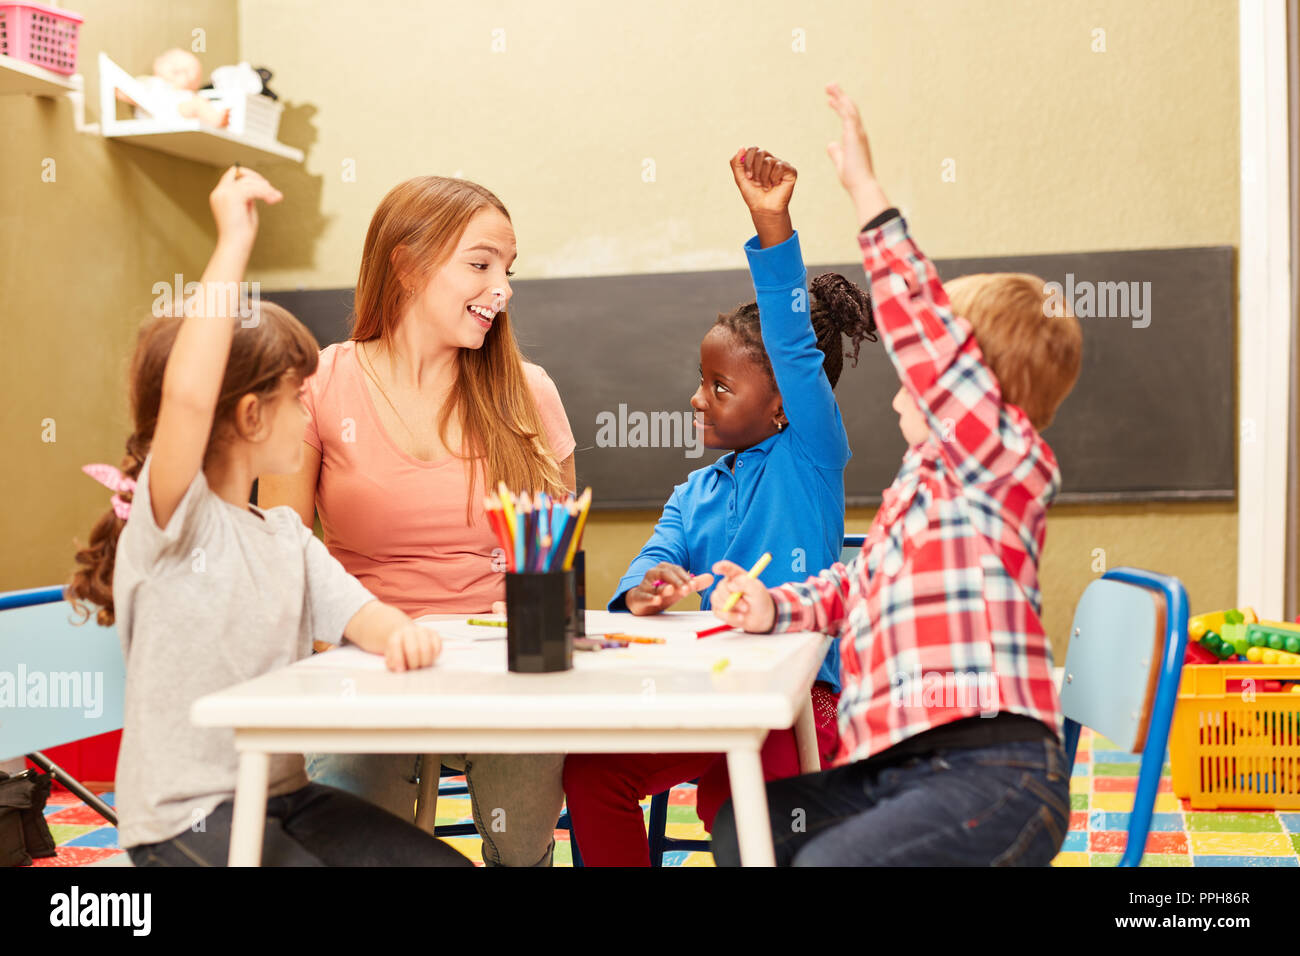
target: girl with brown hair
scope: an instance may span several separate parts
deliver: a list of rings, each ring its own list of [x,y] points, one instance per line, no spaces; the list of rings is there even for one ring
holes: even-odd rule
[[[523,361],[507,309],[516,242],[508,210],[490,190],[465,180],[423,175],[399,184],[384,197],[370,222],[360,266],[350,341],[325,348],[305,394],[309,417],[303,463],[296,475],[269,480],[259,485],[260,502],[291,505],[309,528],[319,514],[326,544],[335,557],[377,595],[412,615],[485,612],[504,596],[505,561],[481,506],[483,493],[503,479],[510,488],[559,494],[574,490],[573,437],[555,386],[540,367]],[[562,755],[442,755],[442,762],[465,771],[487,864],[550,865],[555,823],[562,805]],[[365,797],[405,819],[412,819],[417,775],[415,755],[318,755],[309,762],[309,774]],[[438,773],[436,762],[422,772]]]
[[[86,470],[114,488],[113,507],[97,522],[69,588],[74,605],[103,625],[117,624],[127,664],[124,728],[116,782],[120,842],[136,865],[224,865],[228,852],[238,758],[228,731],[193,726],[188,713],[194,700],[304,657],[313,638],[335,641],[345,637],[365,650],[385,655],[391,670],[429,666],[440,652],[440,639],[397,608],[379,601],[343,569],[288,508],[261,510],[248,505],[253,484],[260,474],[295,471],[302,455],[302,383],[317,368],[316,342],[288,311],[259,303],[248,313],[236,294],[257,232],[256,201],[278,202],[282,195],[255,172],[229,169],[210,197],[219,239],[196,296],[186,303],[185,318],[163,317],[143,327],[131,366],[131,405],[134,422],[122,471],[100,464]],[[466,859],[436,839],[343,791],[309,782],[300,755],[272,756],[263,859],[269,865],[467,865]]]

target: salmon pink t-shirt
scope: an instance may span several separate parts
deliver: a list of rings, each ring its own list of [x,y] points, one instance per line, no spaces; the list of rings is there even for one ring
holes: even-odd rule
[[[476,502],[467,525],[466,504],[470,492],[467,462],[453,456],[438,462],[424,462],[400,450],[381,423],[368,390],[353,340],[323,348],[316,373],[308,380],[304,403],[310,414],[304,437],[322,456],[315,502],[329,552],[377,598],[415,617],[436,613],[470,613],[490,610],[493,601],[504,599],[503,564],[493,554],[500,546],[487,521],[480,500],[487,489],[480,463],[474,489]],[[568,459],[576,445],[556,386],[540,366],[524,362],[523,369],[543,423],[545,437],[558,462]]]

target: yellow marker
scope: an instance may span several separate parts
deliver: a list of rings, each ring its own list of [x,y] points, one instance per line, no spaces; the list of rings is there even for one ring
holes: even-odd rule
[[[713,664],[712,671],[715,675],[721,673],[728,667],[730,662],[728,658],[721,658]]]
[[[750,570],[746,576],[750,578],[756,578],[766,567],[770,562],[772,558],[771,553],[764,553],[762,556]],[[724,613],[731,611],[741,596],[741,591],[736,591],[732,593],[724,604],[722,609]]]
[[[498,483],[498,494],[501,500],[503,509],[506,519],[506,526],[510,533],[512,541],[516,533],[516,516],[512,501],[512,497],[503,479]]]

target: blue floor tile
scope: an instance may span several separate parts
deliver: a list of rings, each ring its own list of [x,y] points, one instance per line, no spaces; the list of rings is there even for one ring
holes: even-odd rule
[[[116,828],[109,826],[104,826],[71,839],[62,845],[78,847],[118,847],[118,834]]]
[[[1083,831],[1071,831],[1066,834],[1061,850],[1073,852],[1086,852],[1089,847],[1088,833]]]
[[[1194,865],[1200,867],[1295,867],[1300,866],[1300,860],[1293,856],[1287,857],[1208,855],[1194,855]]]
[[[1131,813],[1097,810],[1089,810],[1088,829],[1094,831],[1128,831]],[[1182,814],[1165,812],[1152,814],[1149,832],[1181,832],[1184,828]]]

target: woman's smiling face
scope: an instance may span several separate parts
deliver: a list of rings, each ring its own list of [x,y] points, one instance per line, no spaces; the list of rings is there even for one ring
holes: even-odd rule
[[[696,429],[701,433],[704,447],[743,451],[778,432],[777,421],[785,422],[781,410],[781,397],[763,368],[750,357],[732,333],[715,325],[703,339],[700,351],[701,382],[691,399]]]
[[[481,347],[497,313],[505,309],[513,293],[509,283],[510,270],[517,254],[515,235],[510,220],[494,207],[488,206],[473,215],[447,261],[430,274],[421,287],[417,286],[409,315],[414,321],[432,326],[448,346],[476,349]]]

